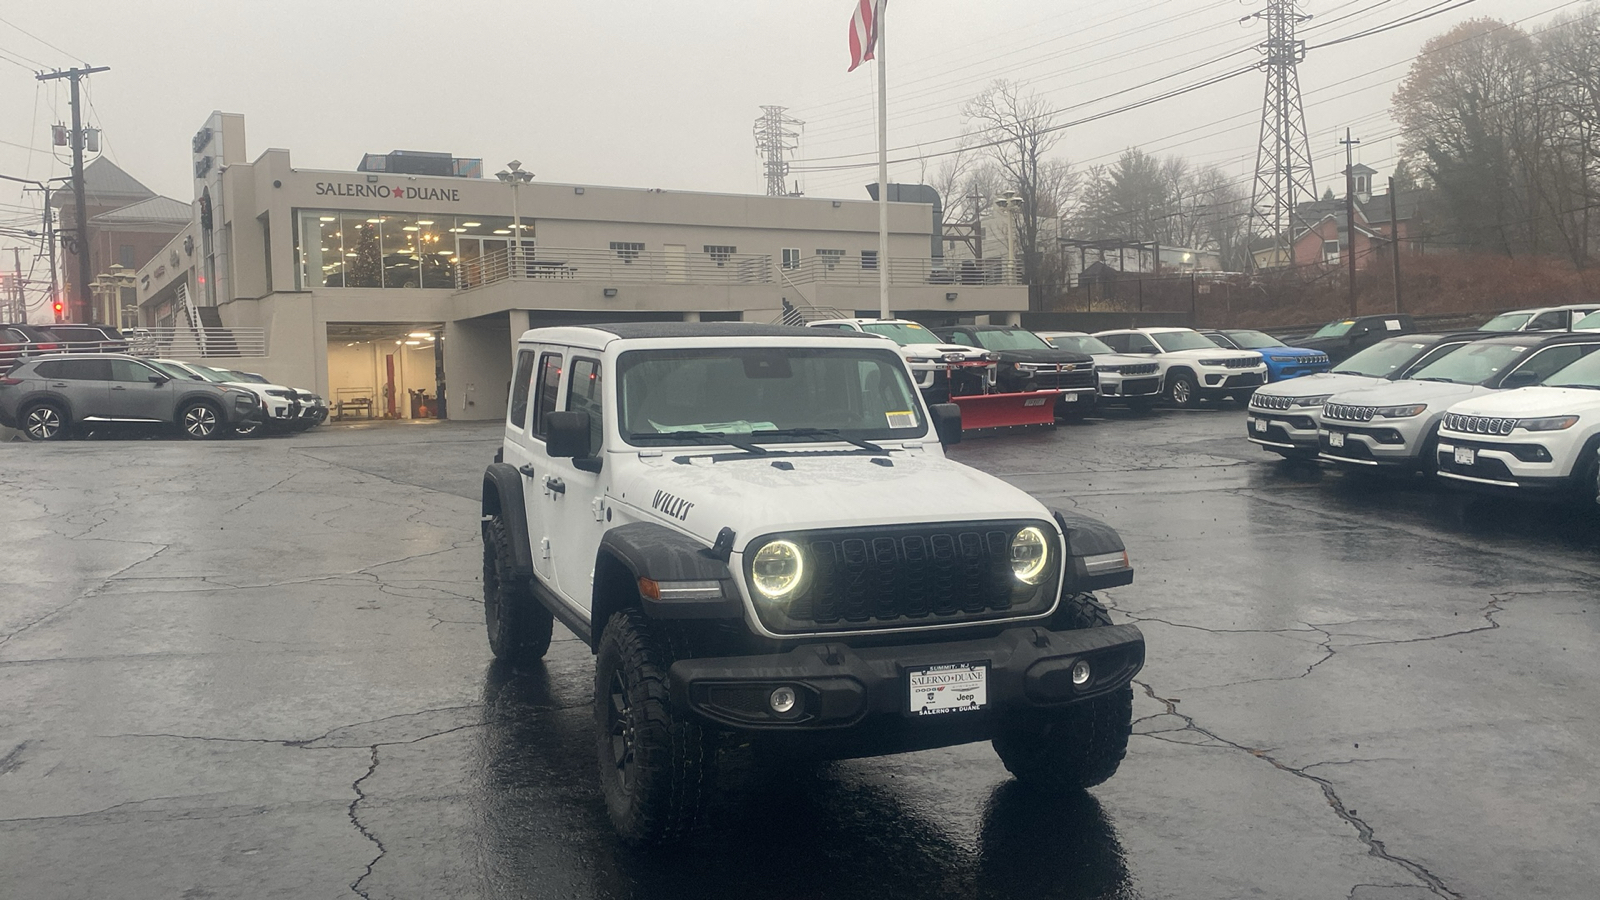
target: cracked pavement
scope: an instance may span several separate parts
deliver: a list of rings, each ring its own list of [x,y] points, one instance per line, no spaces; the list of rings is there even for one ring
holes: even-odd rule
[[[170,440],[0,444],[0,509],[6,510],[6,554],[0,584],[0,898],[258,897],[1333,898],[1380,900],[1591,895],[1600,806],[1590,775],[1600,758],[1596,718],[1600,526],[1593,515],[1465,498],[1419,484],[1372,484],[1278,462],[1245,442],[1237,407],[1139,417],[1117,411],[1082,425],[969,440],[952,454],[1053,502],[1106,518],[1126,537],[1138,580],[1105,595],[1117,621],[1138,623],[1150,646],[1135,692],[1135,732],[1121,773],[1087,795],[1049,800],[1017,789],[986,744],[832,765],[815,772],[730,783],[711,833],[678,853],[632,854],[612,840],[593,775],[589,651],[561,629],[544,666],[513,672],[489,662],[478,596],[477,482],[499,439],[494,424],[334,427],[290,439],[194,445]]]

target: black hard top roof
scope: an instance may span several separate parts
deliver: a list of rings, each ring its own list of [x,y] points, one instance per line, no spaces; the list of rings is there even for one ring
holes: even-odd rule
[[[588,328],[612,334],[623,339],[664,338],[745,337],[772,337],[820,339],[853,336],[878,341],[883,339],[850,331],[740,322],[625,322],[573,326]]]
[[[1020,325],[1013,326],[1009,325],[985,324],[963,324],[961,325],[947,326],[941,330],[953,330],[958,329],[974,331],[1032,331]]]

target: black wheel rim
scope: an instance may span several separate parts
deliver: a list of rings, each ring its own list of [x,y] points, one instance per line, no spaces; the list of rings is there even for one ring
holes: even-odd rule
[[[53,439],[61,430],[61,420],[59,415],[54,409],[47,407],[41,407],[30,412],[27,421],[26,430],[30,437],[35,439],[46,440]]]
[[[207,406],[198,405],[188,409],[184,416],[184,427],[189,435],[199,438],[209,437],[216,430],[217,422],[216,414]]]
[[[631,706],[623,672],[619,669],[612,674],[610,681],[608,712],[608,727],[613,764],[618,784],[624,790],[630,788],[635,757],[635,747],[636,737]]]

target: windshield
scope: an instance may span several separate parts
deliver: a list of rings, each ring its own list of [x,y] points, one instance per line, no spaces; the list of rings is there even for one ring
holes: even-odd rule
[[[1260,331],[1245,330],[1228,332],[1224,334],[1242,349],[1255,350],[1270,348],[1287,347],[1284,343]]]
[[[1427,344],[1413,341],[1383,341],[1354,354],[1339,364],[1335,374],[1348,374],[1375,377],[1388,377],[1415,359],[1427,348]]]
[[[1600,330],[1600,312],[1595,312],[1587,315],[1582,318],[1577,320],[1573,325],[1573,330]]]
[[[1493,377],[1525,352],[1526,346],[1497,343],[1465,344],[1430,363],[1411,375],[1411,379],[1444,381],[1462,384],[1479,384]]]
[[[1533,317],[1534,313],[1520,312],[1502,314],[1493,318],[1481,326],[1478,330],[1496,332],[1517,332]]]
[[[904,346],[942,343],[939,338],[927,329],[917,323],[887,322],[875,322],[873,323],[863,323],[861,327],[866,332],[887,337]]]
[[[1195,331],[1156,332],[1149,335],[1165,353],[1183,350],[1215,350],[1219,347],[1209,339]]]
[[[262,384],[269,383],[265,377],[256,374],[244,372],[236,370],[229,370],[229,374],[235,377],[235,381]]]
[[[893,351],[849,348],[745,347],[626,351],[618,359],[619,422],[626,442],[644,446],[706,442],[700,436],[741,436],[719,442],[737,445],[784,432],[783,438],[864,440],[921,438],[927,433],[921,404],[900,356]]]
[[[1111,347],[1097,338],[1087,335],[1064,335],[1051,338],[1050,343],[1058,349],[1079,352],[1091,355],[1109,354],[1115,352]]]
[[[228,372],[205,366],[197,365],[191,366],[206,380],[216,383],[228,383],[238,380]]]
[[[1354,326],[1354,320],[1337,320],[1326,325],[1310,336],[1314,338],[1337,337],[1343,336]]]
[[[1600,353],[1589,353],[1566,367],[1557,371],[1546,378],[1541,384],[1551,387],[1580,388],[1600,390]]]
[[[1017,329],[1007,329],[1005,330],[982,330],[972,332],[974,338],[982,348],[992,350],[1044,350],[1053,349],[1045,341],[1029,331]]]
[[[145,360],[146,363],[155,367],[173,378],[183,380],[206,380],[197,374],[179,366],[152,360]]]

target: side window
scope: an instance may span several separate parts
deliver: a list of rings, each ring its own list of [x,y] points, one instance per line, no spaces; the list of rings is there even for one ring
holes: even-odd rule
[[[110,380],[118,382],[128,382],[147,383],[150,376],[161,374],[146,366],[131,360],[121,359],[110,359],[111,369]]]
[[[588,358],[575,358],[572,362],[568,389],[566,410],[572,412],[584,412],[589,415],[590,429],[589,449],[586,455],[591,456],[598,454],[602,446],[603,428],[602,372],[599,361]]]
[[[110,361],[105,359],[83,359],[81,360],[66,360],[60,361],[61,368],[60,373],[53,377],[72,380],[99,381],[111,381],[111,370]]]
[[[1594,349],[1593,345],[1565,345],[1548,348],[1535,354],[1515,370],[1518,374],[1532,374],[1539,382],[1587,354],[1590,350]]]
[[[533,417],[529,434],[541,438],[546,434],[547,428],[546,419],[549,413],[555,410],[561,374],[562,356],[558,353],[546,353],[540,356],[535,382],[535,391]]]
[[[1548,311],[1533,318],[1524,330],[1532,331],[1543,330],[1555,330],[1566,329],[1566,315],[1564,311]]]
[[[1120,334],[1107,334],[1098,336],[1103,343],[1112,348],[1113,351],[1120,353],[1126,353],[1128,349],[1126,335]]]
[[[43,379],[55,379],[64,377],[61,373],[67,361],[57,360],[49,360],[38,363],[35,367],[36,376]]]
[[[1128,351],[1135,353],[1154,353],[1159,351],[1153,341],[1142,335],[1135,334],[1127,336]]]
[[[512,388],[512,395],[507,418],[509,424],[519,428],[526,427],[529,394],[535,354],[530,350],[519,351]]]
[[[788,270],[799,269],[801,260],[801,254],[799,248],[783,248],[781,251],[781,265],[783,269]]]

